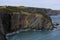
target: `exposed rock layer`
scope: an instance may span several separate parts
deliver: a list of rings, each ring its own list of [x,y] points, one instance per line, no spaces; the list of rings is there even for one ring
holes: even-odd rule
[[[4,35],[8,33],[13,32],[21,29],[31,29],[32,30],[32,29],[35,29],[35,30],[42,30],[43,28],[44,30],[52,30],[54,26],[53,26],[51,19],[49,16],[43,13],[40,13],[41,12],[37,13],[37,12],[27,12],[23,10],[17,9],[13,7],[14,9],[12,10],[12,8],[6,7],[6,8],[2,8],[0,9],[0,34],[2,33],[3,34],[1,37],[3,36],[3,39],[5,39],[5,36],[3,36]],[[2,39],[1,40],[2,40]]]

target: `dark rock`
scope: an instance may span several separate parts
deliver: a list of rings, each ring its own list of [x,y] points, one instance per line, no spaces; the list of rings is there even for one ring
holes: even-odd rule
[[[53,23],[54,26],[58,26],[60,24],[58,23]]]
[[[0,32],[0,40],[7,40],[5,35]]]
[[[15,30],[13,31],[20,29],[33,29],[40,30],[38,29],[42,30],[43,29],[48,30],[52,30],[54,26],[53,25],[51,20],[49,16],[44,14],[34,14],[36,13],[32,14],[27,12],[22,12],[22,14],[16,14],[18,15],[14,14],[12,17],[12,24],[11,22],[12,26],[12,30]]]

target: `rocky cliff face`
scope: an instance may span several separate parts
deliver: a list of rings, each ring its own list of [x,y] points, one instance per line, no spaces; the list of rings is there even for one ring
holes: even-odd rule
[[[12,16],[12,24],[11,22],[12,26],[12,30],[25,29],[31,29],[42,30],[43,29],[48,30],[52,30],[53,28],[52,22],[49,16],[48,16],[44,14],[40,14],[34,13],[34,14],[26,12],[22,12],[21,14],[16,14]]]
[[[0,37],[2,37],[3,39],[0,39],[0,40],[4,40],[5,39],[5,34],[12,32],[17,31],[17,30],[24,29],[25,30],[26,29],[34,30],[35,29],[35,30],[43,30],[44,29],[44,30],[52,30],[54,26],[53,26],[51,18],[47,15],[41,12],[29,12],[22,9],[20,8],[20,9],[16,7],[14,8],[13,6],[13,9],[11,7],[4,7],[4,8],[0,8],[0,35],[1,33],[4,34],[1,36]],[[29,10],[28,8],[27,10]],[[33,11],[33,10],[32,10]],[[4,35],[4,36],[3,35]],[[2,36],[3,36],[3,37]]]
[[[34,12],[32,13],[37,12],[41,12],[46,14],[50,16],[53,15],[59,15],[60,14],[60,10],[55,10],[44,8],[39,8],[29,7],[25,7],[25,10],[24,11],[28,12],[26,11],[30,12]]]

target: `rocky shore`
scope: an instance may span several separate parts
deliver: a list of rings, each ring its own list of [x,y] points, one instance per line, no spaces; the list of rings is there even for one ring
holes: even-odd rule
[[[8,6],[4,7],[0,7],[0,34],[2,34],[2,36],[1,35],[0,38],[2,37],[3,38],[1,39],[0,40],[1,40],[6,40],[6,34],[10,33],[15,32],[18,30],[22,29],[26,30],[27,29],[34,30],[32,29],[39,30],[53,30],[54,26],[53,26],[51,18],[46,14],[42,12],[32,12],[33,11],[35,10],[32,10],[31,12],[27,11],[26,11],[24,7],[17,7]]]

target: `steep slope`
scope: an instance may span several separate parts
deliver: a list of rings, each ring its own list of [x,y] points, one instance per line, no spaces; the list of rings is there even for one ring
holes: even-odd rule
[[[8,6],[6,7],[0,7],[0,31],[3,35],[2,36],[6,34],[12,32],[22,29],[26,30],[25,29],[35,30],[33,29],[38,30],[44,30],[42,29],[47,30],[52,30],[54,26],[53,27],[52,21],[50,17],[44,13],[40,12],[33,12],[25,11],[25,8],[23,7],[19,7],[21,8],[17,7]],[[6,36],[2,37],[4,38]],[[33,11],[33,10],[32,9],[32,11]],[[0,35],[0,37],[1,37],[1,36]]]

